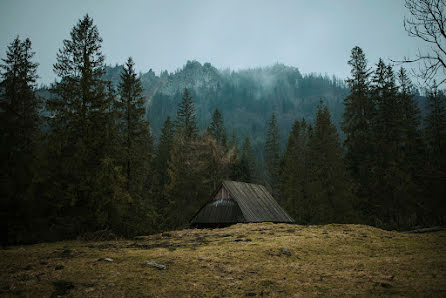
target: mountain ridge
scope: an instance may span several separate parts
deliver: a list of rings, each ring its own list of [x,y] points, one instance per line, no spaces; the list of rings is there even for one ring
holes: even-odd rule
[[[141,80],[147,100],[147,117],[151,123],[154,136],[159,137],[162,125],[167,116],[175,119],[177,104],[181,99],[184,88],[188,88],[195,104],[199,127],[202,131],[209,125],[213,111],[217,108],[222,112],[228,135],[235,131],[238,141],[248,135],[252,139],[255,151],[259,151],[263,145],[266,124],[274,111],[279,121],[280,136],[284,141],[294,120],[304,118],[312,122],[318,103],[322,101],[328,106],[332,114],[333,119],[336,124],[340,123],[343,111],[343,99],[348,95],[348,90],[343,80],[335,77],[330,77],[312,73],[302,75],[298,68],[278,63],[268,66],[243,69],[235,71],[228,69],[218,69],[207,62],[202,64],[195,60],[190,60],[182,67],[173,72],[161,71],[158,76],[151,70],[140,74]],[[111,81],[115,87],[119,84],[119,76],[122,66],[117,65],[113,67],[106,65],[106,74],[104,78]]]

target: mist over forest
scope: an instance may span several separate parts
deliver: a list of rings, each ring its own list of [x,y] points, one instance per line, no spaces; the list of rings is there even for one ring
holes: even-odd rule
[[[322,101],[328,106],[332,114],[333,120],[338,126],[341,122],[343,110],[343,99],[349,92],[344,81],[333,76],[314,74],[301,74],[297,68],[279,64],[267,67],[236,71],[215,69],[210,63],[202,63],[195,61],[188,61],[182,68],[172,73],[162,72],[158,77],[151,70],[141,74],[141,81],[146,99],[147,118],[150,122],[153,135],[157,140],[160,136],[162,125],[166,117],[175,118],[176,110],[185,87],[189,90],[196,108],[197,123],[200,130],[205,130],[212,120],[212,115],[217,107],[222,114],[228,138],[234,133],[240,143],[248,135],[257,154],[258,160],[262,159],[266,125],[273,111],[277,115],[281,141],[285,144],[287,136],[286,132],[290,130],[294,120],[303,118],[313,121],[318,104]],[[107,66],[105,78],[118,87],[122,66],[111,67]]]

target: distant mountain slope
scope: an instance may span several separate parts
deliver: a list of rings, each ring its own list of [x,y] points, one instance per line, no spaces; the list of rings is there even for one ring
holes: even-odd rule
[[[239,141],[247,135],[251,137],[253,145],[259,156],[263,146],[263,142],[267,123],[273,111],[277,115],[281,138],[285,140],[294,119],[302,119],[313,120],[317,105],[322,100],[327,104],[336,123],[340,123],[343,111],[343,100],[349,92],[342,80],[314,74],[302,75],[297,68],[278,64],[268,67],[249,69],[237,71],[219,70],[208,63],[202,64],[196,61],[188,61],[184,67],[172,73],[163,72],[158,76],[151,70],[146,73],[140,74],[147,99],[147,116],[152,125],[153,134],[158,138],[163,123],[166,117],[171,116],[174,120],[178,102],[181,98],[184,88],[188,88],[192,94],[196,109],[200,129],[204,129],[209,125],[213,112],[217,108],[222,112],[229,138],[234,128]],[[122,66],[107,67],[106,78],[112,81],[116,86],[119,81],[119,76]]]

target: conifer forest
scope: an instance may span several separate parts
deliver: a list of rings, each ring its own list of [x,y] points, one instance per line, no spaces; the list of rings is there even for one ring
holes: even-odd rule
[[[441,0],[406,0],[404,4],[409,16],[403,24],[410,37],[432,45],[432,51],[415,57],[371,58],[363,48],[355,46],[345,51],[345,63],[351,72],[347,78],[302,72],[296,67],[274,62],[269,66],[229,70],[191,59],[175,71],[139,71],[138,60],[130,57],[114,65],[106,64],[105,42],[101,36],[101,25],[90,14],[80,15],[53,56],[54,83],[38,84],[39,63],[33,43],[28,37],[17,35],[0,55],[0,165],[0,224],[2,245],[37,243],[75,239],[105,230],[125,238],[187,228],[192,217],[209,198],[224,179],[264,185],[287,213],[300,225],[343,224],[364,224],[384,229],[401,231],[446,225],[446,144],[445,43],[446,4]],[[413,70],[412,63],[420,63],[421,67]]]

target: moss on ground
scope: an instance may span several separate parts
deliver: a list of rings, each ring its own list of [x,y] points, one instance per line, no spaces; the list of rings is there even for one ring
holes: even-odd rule
[[[446,296],[446,231],[418,234],[403,234],[361,225],[339,225],[305,226],[282,224],[261,223],[257,224],[238,224],[227,228],[210,230],[204,229],[181,230],[129,240],[98,242],[71,241],[12,247],[0,250],[0,295],[37,297],[48,296],[129,297],[152,296],[301,296],[365,295],[428,296]],[[150,260],[168,267],[164,270],[145,263]],[[103,258],[112,258],[112,263]]]

